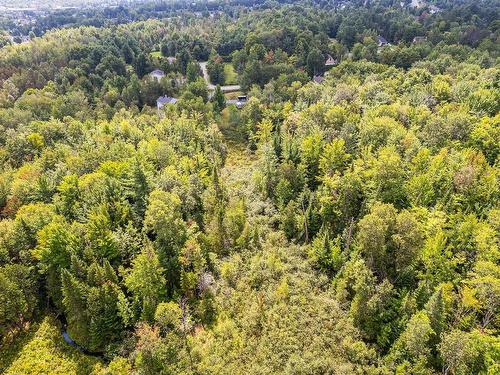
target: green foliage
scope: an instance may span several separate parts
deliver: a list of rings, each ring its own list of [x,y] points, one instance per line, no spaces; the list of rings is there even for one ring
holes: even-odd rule
[[[418,368],[427,365],[430,355],[429,343],[435,333],[432,329],[428,316],[423,312],[417,312],[410,320],[401,335],[395,343],[390,356],[394,358],[396,362],[400,362],[402,358],[404,362],[409,363],[409,365],[405,364],[408,370],[412,368]]]
[[[1,367],[9,373],[178,374],[241,373],[498,374],[500,221],[498,176],[499,124],[497,3],[486,0],[478,7],[469,0],[412,7],[408,4],[355,1],[337,8],[314,2],[249,4],[228,2],[213,5],[180,1],[173,5],[137,3],[111,8],[3,12],[0,27],[13,35],[0,30],[0,299]],[[25,330],[47,313],[59,316],[72,339],[84,349],[101,352],[110,365],[85,360],[62,341],[50,317],[14,359]],[[226,96],[249,95],[243,106],[225,108]],[[176,97],[176,103],[156,108],[159,96]],[[325,56],[335,57],[336,66],[325,67]],[[238,93],[219,86],[239,83]],[[321,84],[310,80],[317,74],[324,75]],[[204,60],[211,84],[203,78]],[[27,33],[31,40],[17,46]]]
[[[103,266],[93,263],[88,269],[85,280],[80,279],[65,269],[62,274],[62,285],[63,303],[68,322],[68,332],[73,339],[81,345],[91,351],[102,351],[108,343],[115,341],[123,327],[123,320],[121,312],[123,308],[120,304],[120,300],[123,300],[122,292],[116,284],[118,279],[107,262]]]
[[[331,241],[327,231],[322,236],[320,235],[316,236],[316,237],[310,245],[309,256],[313,262],[326,271],[337,272],[340,268],[343,263],[343,257],[339,245],[333,241]]]
[[[158,257],[155,253],[151,246],[148,246],[133,260],[132,267],[125,278],[125,284],[132,294],[134,303],[137,305],[136,310],[140,311],[140,320],[152,321],[157,307],[158,303],[164,299],[166,294],[165,285],[165,281]]]
[[[215,85],[224,85],[225,81],[225,73],[224,64],[222,58],[213,51],[211,56],[207,64],[207,70],[211,83]]]
[[[448,373],[457,374],[464,374],[472,372],[477,373],[483,372],[488,373],[495,373],[498,369],[498,360],[499,356],[498,349],[498,338],[491,337],[484,337],[481,333],[476,331],[469,333],[458,330],[453,330],[444,335],[439,348],[440,354],[443,360],[443,368]]]
[[[211,99],[213,103],[214,109],[215,112],[219,113],[225,108],[226,104],[225,98],[223,93],[220,87],[220,85],[217,85],[215,89],[214,93]]]
[[[36,297],[35,280],[31,268],[18,264],[10,264],[0,267],[0,337],[6,335],[10,329],[22,327],[25,321],[30,320],[37,303]]]
[[[174,302],[162,302],[157,306],[154,317],[155,321],[165,330],[170,329],[179,329],[181,324],[182,312],[181,308]]]
[[[60,330],[54,317],[50,316],[43,319],[41,323],[36,325],[34,335],[22,348],[17,357],[5,372],[5,374],[27,374],[56,373],[73,374],[90,373],[98,367],[99,360],[91,357],[88,357],[66,344],[60,334]]]

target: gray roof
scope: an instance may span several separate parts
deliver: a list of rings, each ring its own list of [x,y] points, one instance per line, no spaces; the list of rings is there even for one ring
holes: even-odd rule
[[[160,107],[164,106],[166,104],[175,104],[177,101],[177,99],[172,97],[164,96],[162,96],[157,99],[157,106]]]
[[[161,69],[157,69],[155,70],[154,70],[150,73],[151,75],[156,77],[157,76],[161,76],[161,77],[165,76],[165,75],[164,71],[160,70]]]
[[[242,98],[244,97],[238,97],[242,99],[227,99],[226,101],[226,105],[234,105],[239,109],[240,109],[245,105],[246,101],[247,100]]]
[[[378,43],[381,44],[388,44],[388,41],[382,36],[378,35],[377,38]]]

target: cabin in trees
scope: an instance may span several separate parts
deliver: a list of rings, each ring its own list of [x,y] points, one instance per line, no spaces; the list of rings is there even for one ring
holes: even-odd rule
[[[379,35],[377,37],[377,43],[378,47],[382,47],[390,44],[388,42],[383,36]]]
[[[230,99],[226,100],[226,105],[230,105],[231,104],[235,105],[238,109],[240,109],[246,104],[247,100],[248,99],[246,95],[240,95],[242,96],[238,96],[237,99]]]
[[[320,75],[314,75],[313,80],[315,83],[320,84],[324,81],[324,77]]]
[[[160,81],[164,76],[165,78],[165,72],[162,70],[158,69],[151,71],[150,76],[152,77],[158,81]]]
[[[334,66],[338,63],[336,59],[335,59],[330,55],[328,53],[327,58],[327,60],[325,62],[325,66],[328,67]]]
[[[172,97],[166,96],[160,96],[157,100],[157,109],[159,110],[165,106],[167,104],[175,104],[177,101],[177,99]]]

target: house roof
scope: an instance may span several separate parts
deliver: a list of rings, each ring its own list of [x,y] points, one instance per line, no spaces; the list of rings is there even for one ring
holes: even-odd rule
[[[177,99],[172,97],[164,96],[160,96],[157,100],[157,106],[162,107],[160,106],[164,106],[166,104],[175,104],[177,101]]]
[[[325,63],[325,66],[332,66],[337,64],[337,60],[332,57],[332,56],[328,54],[327,57],[327,59]]]
[[[241,96],[237,98],[239,99],[227,99],[226,101],[226,105],[234,105],[239,109],[240,109],[245,105],[246,101],[246,96],[244,100],[243,98],[242,100],[243,96]]]
[[[165,75],[164,71],[163,71],[159,69],[157,69],[153,70],[150,74],[153,76],[163,76],[161,77],[165,76]]]
[[[315,75],[313,78],[313,80],[314,82],[319,84],[323,82],[324,81],[324,77],[320,75]]]
[[[380,44],[388,44],[388,42],[383,36],[379,35],[377,37],[377,42]]]

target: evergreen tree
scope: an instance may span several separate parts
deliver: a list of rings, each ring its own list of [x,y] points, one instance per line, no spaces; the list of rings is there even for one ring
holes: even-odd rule
[[[140,223],[144,219],[144,215],[146,210],[147,202],[147,197],[150,191],[149,183],[145,172],[143,167],[136,157],[133,164],[128,178],[127,185],[128,190],[133,202],[134,211]]]
[[[188,63],[186,70],[186,79],[188,83],[195,82],[201,75],[200,68],[198,63],[194,61],[192,61]]]
[[[219,113],[224,109],[226,105],[226,101],[223,93],[221,89],[220,85],[217,85],[214,92],[213,96],[211,100],[213,104],[214,111],[218,113]]]
[[[39,261],[39,268],[45,277],[48,294],[52,299],[52,301],[56,306],[61,307],[62,298],[61,289],[61,272],[69,267],[71,263],[72,253],[72,248],[73,236],[67,229],[67,222],[55,220],[38,232],[38,245],[33,254]]]
[[[122,322],[118,304],[119,304],[119,297],[122,293],[118,286],[110,281],[107,281],[98,287],[92,287],[88,290],[87,301],[87,314],[89,318],[89,345],[88,349],[95,351],[102,351],[106,346],[119,338],[124,327]]]
[[[156,308],[159,303],[165,299],[166,295],[166,291],[165,287],[166,281],[163,275],[163,269],[160,264],[158,257],[151,246],[147,245],[139,255],[132,261],[132,267],[129,271],[125,279],[125,284],[132,294],[135,306],[140,312],[140,320],[153,321]]]
[[[63,270],[61,275],[62,283],[62,292],[64,309],[68,325],[67,329],[70,336],[74,340],[84,346],[89,344],[90,337],[89,326],[89,318],[87,308],[87,298],[89,291],[87,286],[82,282],[78,280],[66,270]]]
[[[8,264],[0,267],[0,337],[7,333],[11,328],[16,327],[22,328],[25,321],[30,319],[36,306],[35,282],[29,267],[19,264]]]
[[[140,53],[136,58],[134,66],[135,67],[135,71],[138,77],[142,78],[143,77],[148,73],[149,68],[149,64],[145,54],[144,53]]]
[[[446,326],[446,310],[445,303],[443,297],[443,291],[442,287],[439,287],[426,304],[425,307],[426,312],[430,320],[431,326],[436,335],[438,339],[443,332]]]

